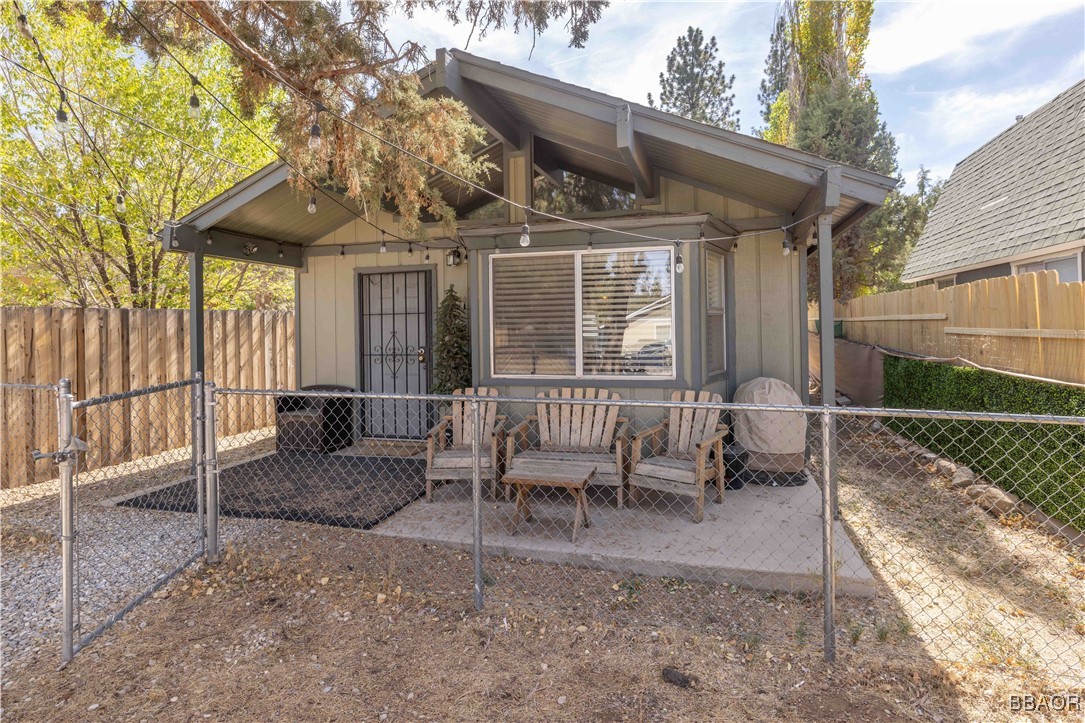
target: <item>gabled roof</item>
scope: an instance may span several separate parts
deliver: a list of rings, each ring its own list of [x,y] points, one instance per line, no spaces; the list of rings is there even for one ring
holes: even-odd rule
[[[999,260],[1085,239],[1085,81],[1081,81],[1020,121],[962,160],[954,169],[901,276],[904,281],[914,282],[998,262]]]
[[[731,198],[776,214],[768,219],[752,219],[773,228],[798,223],[792,231],[801,241],[810,231],[818,214],[832,208],[834,237],[859,220],[882,202],[897,181],[876,173],[839,164],[746,135],[691,121],[671,114],[455,50],[439,50],[437,61],[420,72],[423,93],[457,97],[490,135],[475,153],[501,168],[507,151],[530,154],[535,172],[557,180],[564,170],[632,191],[648,203],[659,194],[660,178],[667,178]],[[287,168],[279,162],[261,170],[163,230],[163,242],[167,249],[292,266],[300,266],[304,248],[354,219],[356,204],[337,195],[337,203],[319,203],[315,214],[307,214],[307,197],[291,188]],[[489,201],[486,194],[460,186],[439,172],[429,182],[462,213]],[[504,191],[504,178],[494,173],[485,183],[496,193]]]

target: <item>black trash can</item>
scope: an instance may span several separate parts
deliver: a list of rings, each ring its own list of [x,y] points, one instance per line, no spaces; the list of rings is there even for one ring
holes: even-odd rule
[[[292,394],[284,394],[276,398],[277,447],[281,451],[304,451],[328,453],[350,446],[353,442],[353,399],[339,397],[303,396]],[[302,391],[355,391],[349,387],[334,385],[312,385],[303,387]]]
[[[747,463],[747,454],[745,448],[739,444],[733,443],[724,446],[723,457],[725,466],[726,488],[730,490],[741,489],[745,484],[745,474]]]

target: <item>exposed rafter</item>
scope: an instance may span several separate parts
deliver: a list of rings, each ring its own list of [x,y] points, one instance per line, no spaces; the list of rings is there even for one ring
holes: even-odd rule
[[[514,120],[505,109],[492,98],[486,89],[463,79],[458,61],[443,49],[439,49],[437,55],[436,83],[445,87],[449,93],[464,103],[478,122],[497,138],[509,146],[515,148],[520,148],[523,140],[523,134]]]
[[[632,109],[628,104],[617,108],[616,119],[616,126],[617,148],[633,176],[637,194],[644,199],[653,199],[656,195],[655,173],[644,149],[634,132],[632,118]]]

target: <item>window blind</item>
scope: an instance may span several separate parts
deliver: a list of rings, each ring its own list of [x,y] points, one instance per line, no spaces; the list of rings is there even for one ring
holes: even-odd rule
[[[575,254],[521,255],[494,257],[492,269],[493,305],[493,347],[494,373],[500,375],[536,375],[573,376],[576,372]]]

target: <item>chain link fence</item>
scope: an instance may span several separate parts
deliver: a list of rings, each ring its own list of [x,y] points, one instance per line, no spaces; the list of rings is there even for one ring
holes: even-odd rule
[[[454,395],[376,395],[342,391],[223,390],[193,381],[79,402],[60,390],[60,489],[68,467],[73,480],[68,508],[61,493],[60,536],[71,576],[70,646],[77,650],[204,551],[211,563],[240,546],[279,558],[307,555],[308,540],[339,528],[340,547],[349,548],[344,574],[363,596],[393,598],[408,592],[507,617],[515,609],[539,622],[555,611],[619,626],[632,622],[683,628],[719,638],[747,655],[820,648],[829,659],[866,641],[898,643],[892,650],[959,664],[1030,672],[1069,685],[1085,684],[1085,419],[975,413],[727,404],[709,394],[680,393],[665,401],[628,400],[598,389],[557,389],[534,398],[502,396],[487,388]],[[72,406],[71,430],[89,449],[65,442],[65,404]]]
[[[688,627],[754,648],[792,649],[821,645],[829,657],[862,641],[916,639],[916,654],[951,662],[1035,671],[1060,681],[1085,682],[1082,637],[1085,631],[1081,528],[1085,509],[1085,419],[1017,415],[725,404],[702,393],[665,402],[629,401],[595,390],[560,389],[535,399],[500,396],[489,390],[454,396],[387,396],[338,391],[290,392],[227,390],[215,392],[218,430],[247,428],[246,418],[264,411],[268,426],[218,439],[220,454],[234,455],[218,472],[221,523],[226,530],[260,519],[361,529],[355,558],[374,594],[391,594],[404,584],[484,609],[590,610],[594,617]],[[405,429],[429,430],[415,439],[383,439],[366,432],[383,428],[390,415]],[[279,534],[266,527],[232,535],[246,544],[275,544]]]

